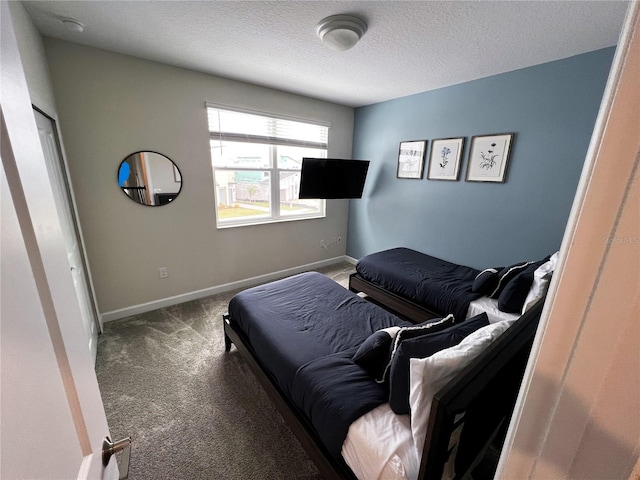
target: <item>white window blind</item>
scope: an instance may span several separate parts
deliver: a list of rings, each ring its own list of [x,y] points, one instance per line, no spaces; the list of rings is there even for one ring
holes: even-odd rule
[[[221,228],[325,217],[325,199],[299,199],[299,188],[303,158],[327,158],[329,125],[292,118],[285,118],[259,112],[244,111],[206,103],[216,206],[216,225]]]
[[[207,105],[209,130],[212,139],[222,141],[228,141],[277,145],[285,145],[321,149],[327,149],[328,141],[328,126],[256,114],[223,109]]]

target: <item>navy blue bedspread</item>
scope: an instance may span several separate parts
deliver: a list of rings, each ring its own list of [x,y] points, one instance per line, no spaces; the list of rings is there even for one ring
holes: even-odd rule
[[[474,279],[481,271],[469,267],[452,263],[406,248],[401,247],[370,254],[360,259],[356,266],[356,270],[364,279],[441,315],[453,314],[458,323],[465,319],[470,302],[481,296],[471,290]]]
[[[388,400],[385,390],[366,374],[362,368],[351,361],[351,357],[366,338],[377,330],[391,326],[413,326],[379,307],[361,298],[322,274],[309,272],[246,290],[233,297],[229,305],[229,311],[233,324],[244,332],[260,361],[275,378],[282,391],[305,413],[329,451],[338,458],[350,424],[363,414]]]
[[[364,369],[350,360],[357,348],[352,349],[316,359],[300,367],[296,375],[292,390],[292,398],[294,402],[311,421],[324,444],[334,457],[340,458],[342,445],[347,435],[349,426],[362,415],[388,401],[389,394],[386,387],[375,382]]]

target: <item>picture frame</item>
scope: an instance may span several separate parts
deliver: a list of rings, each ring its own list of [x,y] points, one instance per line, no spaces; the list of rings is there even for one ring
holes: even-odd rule
[[[436,180],[457,181],[459,177],[460,166],[464,145],[464,137],[436,139],[431,141],[431,148],[429,158],[427,177],[430,180]]]
[[[418,179],[422,179],[426,152],[427,140],[400,141],[399,151],[397,173],[397,178]]]
[[[481,182],[489,182],[504,183],[506,176],[506,172],[514,137],[514,133],[504,133],[502,134],[480,135],[472,136],[469,152],[466,177],[466,181]]]

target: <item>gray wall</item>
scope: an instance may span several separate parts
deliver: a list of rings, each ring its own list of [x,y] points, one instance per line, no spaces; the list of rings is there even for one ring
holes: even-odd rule
[[[70,172],[100,311],[109,312],[344,255],[345,242],[326,250],[320,247],[320,240],[339,236],[346,237],[348,204],[345,200],[327,201],[327,218],[218,230],[215,225],[214,196],[205,101],[331,123],[329,156],[351,157],[353,129],[353,109],[324,102],[61,41],[45,38],[45,45]],[[167,206],[151,208],[135,204],[118,189],[116,172],[120,162],[129,154],[141,150],[153,150],[172,158],[182,172],[183,188],[179,197]],[[159,279],[158,267],[168,267],[169,279]]]
[[[32,104],[52,117],[56,117],[55,101],[43,44],[42,37],[35,27],[20,1],[8,2],[15,30],[17,40]]]
[[[355,258],[390,247],[405,246],[452,261],[480,268],[510,264],[525,259],[538,259],[559,249],[614,53],[613,47],[558,61],[356,109],[354,129],[354,158],[372,160],[363,199],[350,203],[347,254]],[[467,136],[459,181],[406,180],[396,178],[399,141]],[[505,184],[464,182],[471,135],[515,132]]]

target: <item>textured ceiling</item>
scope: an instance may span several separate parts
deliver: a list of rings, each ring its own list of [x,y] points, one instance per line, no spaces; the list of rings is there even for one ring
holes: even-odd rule
[[[29,1],[24,4],[39,31],[44,35],[199,71],[231,78],[351,106],[361,106],[551,61],[617,44],[628,3],[621,1],[315,1],[93,1]],[[368,23],[368,31],[358,45],[346,52],[329,51],[315,35],[315,26],[325,16],[342,13],[356,14]],[[71,32],[64,28],[58,17],[72,17],[86,25],[84,33]]]

